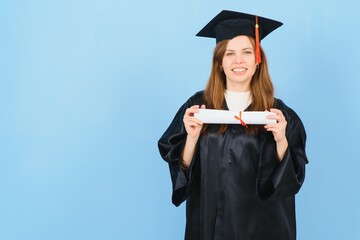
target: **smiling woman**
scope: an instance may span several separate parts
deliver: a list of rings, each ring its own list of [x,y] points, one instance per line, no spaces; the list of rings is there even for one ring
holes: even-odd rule
[[[252,15],[229,11],[222,11],[199,32],[197,36],[212,37],[218,41],[214,51],[211,73],[206,89],[195,94],[181,107],[170,125],[158,143],[160,154],[169,164],[173,188],[172,202],[177,206],[187,200],[187,217],[185,239],[207,240],[212,239],[292,240],[296,239],[295,207],[295,195],[301,187],[304,180],[305,166],[308,162],[305,152],[306,135],[302,122],[295,112],[274,96],[273,86],[269,74],[265,55],[260,46],[260,40],[283,23]],[[206,108],[239,111],[270,111],[276,113],[269,118],[276,119],[275,123],[264,125],[254,125],[247,127],[236,125],[205,124],[193,116],[201,108]]]
[[[251,42],[249,37],[245,36],[238,36],[226,42],[227,46],[223,59],[222,64],[223,70],[226,76],[226,86],[228,91],[243,92],[250,91],[250,85],[252,77],[256,70],[257,65],[255,61],[255,54],[254,47]]]

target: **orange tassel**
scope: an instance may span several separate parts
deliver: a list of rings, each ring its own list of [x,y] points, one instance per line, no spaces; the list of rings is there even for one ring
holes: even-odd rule
[[[260,64],[261,63],[261,59],[260,44],[259,33],[258,16],[256,16],[255,34],[255,36],[256,40],[255,38],[256,43],[255,41],[256,49],[256,64]]]
[[[248,128],[248,127],[244,121],[242,119],[242,112],[240,112],[239,117],[235,115],[234,118],[240,121],[241,125],[247,128]]]

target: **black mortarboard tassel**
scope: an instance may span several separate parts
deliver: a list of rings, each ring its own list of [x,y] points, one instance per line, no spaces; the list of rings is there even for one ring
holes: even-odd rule
[[[255,39],[256,43],[256,62],[259,63],[261,62],[260,49],[260,41],[264,38],[270,33],[282,25],[281,22],[266,18],[249,14],[225,10],[223,10],[208,23],[196,36],[215,38],[217,43],[223,40],[228,40],[240,35],[244,35],[249,36]]]

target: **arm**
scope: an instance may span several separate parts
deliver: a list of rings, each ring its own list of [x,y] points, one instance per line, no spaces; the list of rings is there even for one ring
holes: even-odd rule
[[[203,124],[202,122],[194,117],[194,113],[195,113],[199,110],[199,105],[194,105],[186,110],[183,120],[184,124],[187,134],[185,145],[181,156],[182,160],[181,164],[184,169],[188,168],[191,164],[196,149],[196,145],[200,135]],[[203,110],[205,107],[203,104],[201,107]]]
[[[259,198],[263,200],[270,200],[286,198],[297,193],[300,189],[303,183],[305,176],[305,165],[308,163],[305,151],[306,133],[301,121],[294,111],[288,108],[283,108],[283,114],[278,114],[276,124],[268,124],[265,128],[273,134],[267,134],[262,151],[259,166],[257,181],[257,189]],[[277,110],[271,109],[275,112]]]
[[[280,110],[273,108],[269,110],[277,114],[268,116],[269,119],[276,119],[277,123],[273,124],[268,124],[264,126],[267,131],[271,131],[273,133],[274,139],[276,143],[277,156],[280,162],[284,158],[286,151],[288,147],[288,142],[286,136],[286,130],[287,122],[283,114]]]
[[[169,167],[172,184],[172,201],[174,205],[179,206],[187,197],[193,184],[194,177],[197,171],[197,163],[192,159],[196,159],[195,151],[192,153],[185,150],[185,147],[187,140],[188,133],[185,127],[184,120],[185,112],[192,106],[203,102],[202,92],[198,92],[193,96],[179,109],[171,123],[158,142],[158,146],[161,157],[168,163]],[[186,158],[190,164],[186,170],[182,165],[182,158]],[[190,160],[186,156],[193,157]],[[196,151],[196,144],[194,148]],[[185,156],[182,154],[185,153]]]
[[[182,157],[181,166],[185,169],[186,169],[190,166],[196,149],[196,145],[198,140],[198,138],[193,138],[188,135],[187,136],[183,152],[182,153]]]

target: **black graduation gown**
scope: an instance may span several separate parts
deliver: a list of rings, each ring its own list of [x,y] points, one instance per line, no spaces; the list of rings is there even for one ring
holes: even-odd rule
[[[265,131],[253,136],[246,134],[244,128],[240,125],[230,125],[227,131],[222,135],[216,133],[216,125],[209,125],[208,133],[200,136],[191,166],[185,171],[180,166],[180,158],[187,135],[183,122],[183,116],[187,108],[196,104],[203,104],[203,90],[192,96],[179,110],[168,128],[158,142],[159,151],[162,157],[169,165],[173,189],[172,200],[173,204],[178,206],[186,199],[186,226],[185,239],[192,240],[208,240],[212,239],[237,240],[296,240],[295,205],[295,195],[299,190],[304,180],[305,172],[305,166],[308,162],[305,151],[306,134],[302,122],[293,110],[286,106],[281,100],[277,99],[274,106],[282,111],[287,121],[286,135],[289,146],[282,161],[278,161],[276,154],[276,145],[272,133]]]

